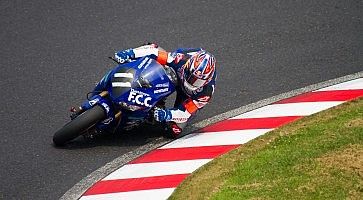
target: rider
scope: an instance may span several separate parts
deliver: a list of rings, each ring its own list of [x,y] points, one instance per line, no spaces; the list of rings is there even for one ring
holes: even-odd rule
[[[167,129],[171,131],[172,137],[177,138],[180,134],[187,123],[195,113],[209,102],[214,92],[216,76],[215,59],[213,55],[201,48],[178,49],[173,52],[167,52],[160,48],[155,44],[149,44],[133,49],[129,49],[121,51],[115,53],[115,58],[120,62],[121,62],[147,56],[156,60],[161,64],[167,67],[170,67],[177,72],[178,82],[176,87],[177,95],[173,109],[156,109],[154,112],[154,117],[156,121],[168,124]]]

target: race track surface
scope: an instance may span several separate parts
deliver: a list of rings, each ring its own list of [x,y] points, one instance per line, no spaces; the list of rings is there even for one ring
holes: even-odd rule
[[[70,188],[84,177],[113,159],[140,146],[151,142],[161,137],[157,130],[139,130],[131,134],[106,137],[90,143],[81,139],[64,148],[56,148],[52,146],[52,134],[68,120],[68,107],[82,103],[86,94],[113,64],[107,57],[113,55],[114,51],[137,46],[149,41],[156,42],[168,51],[180,47],[203,47],[216,55],[218,66],[217,89],[212,103],[199,113],[195,122],[268,97],[319,82],[357,72],[363,70],[363,38],[362,31],[363,5],[362,1],[252,1],[85,1],[16,1],[2,0],[0,4],[0,76],[2,93],[1,97],[0,140],[0,199],[55,199],[60,197]]]

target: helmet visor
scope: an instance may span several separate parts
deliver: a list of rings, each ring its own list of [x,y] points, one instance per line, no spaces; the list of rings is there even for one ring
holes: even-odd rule
[[[196,77],[192,74],[188,77],[187,76],[184,82],[184,87],[187,88],[187,89],[192,91],[197,90],[197,89],[202,87],[206,84],[207,80],[200,79]]]

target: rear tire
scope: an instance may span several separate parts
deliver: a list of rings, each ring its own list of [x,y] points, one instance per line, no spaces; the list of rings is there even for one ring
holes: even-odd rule
[[[84,112],[71,121],[69,122],[56,132],[53,137],[53,143],[57,146],[61,146],[70,141],[81,135],[85,131],[96,124],[97,123],[102,120],[105,119],[106,115],[104,111],[100,106],[97,105],[92,108]]]

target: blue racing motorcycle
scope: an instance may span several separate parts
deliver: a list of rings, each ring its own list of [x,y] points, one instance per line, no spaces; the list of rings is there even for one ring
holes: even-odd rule
[[[153,109],[164,108],[166,98],[176,90],[177,78],[175,71],[171,68],[160,64],[156,61],[148,57],[144,57],[136,60],[125,63],[120,63],[113,69],[106,74],[91,93],[91,97],[78,108],[72,107],[71,121],[66,124],[54,134],[53,139],[54,144],[58,146],[63,145],[81,135],[92,135],[96,133],[107,131],[115,132],[117,130],[129,130],[145,122],[153,122]]]

